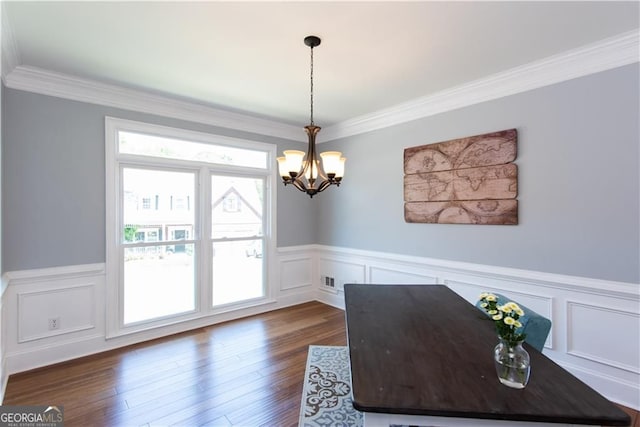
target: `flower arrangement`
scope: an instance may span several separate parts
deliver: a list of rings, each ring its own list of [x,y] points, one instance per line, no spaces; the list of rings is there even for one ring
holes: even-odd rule
[[[496,330],[500,338],[507,342],[511,346],[515,346],[517,342],[525,340],[526,334],[516,332],[523,326],[518,319],[526,313],[514,302],[510,301],[503,305],[498,305],[498,300],[496,296],[490,293],[482,293],[479,298],[480,305],[493,320],[495,324]]]

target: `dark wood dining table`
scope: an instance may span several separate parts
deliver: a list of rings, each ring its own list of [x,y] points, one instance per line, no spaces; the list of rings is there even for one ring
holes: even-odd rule
[[[582,425],[627,426],[630,422],[629,416],[611,402],[540,352],[525,344],[531,358],[531,373],[529,382],[524,389],[513,389],[501,384],[497,378],[493,358],[497,337],[493,322],[481,311],[444,285],[391,285],[345,284],[346,319],[352,379],[352,395],[354,407],[364,413],[365,426],[413,425],[430,426],[538,426]]]

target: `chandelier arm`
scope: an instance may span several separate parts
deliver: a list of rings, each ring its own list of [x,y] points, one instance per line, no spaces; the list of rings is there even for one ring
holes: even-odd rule
[[[304,183],[305,182],[301,181],[299,178],[295,178],[292,183],[294,186],[294,187],[303,192],[307,192],[307,188]]]
[[[319,185],[318,190],[318,192],[322,192],[323,191],[334,183],[329,180],[325,180]]]

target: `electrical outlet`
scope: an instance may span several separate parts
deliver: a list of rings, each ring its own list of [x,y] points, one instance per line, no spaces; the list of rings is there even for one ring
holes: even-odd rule
[[[49,324],[49,330],[55,330],[59,329],[60,325],[60,318],[58,317],[54,318],[50,318],[48,322]]]

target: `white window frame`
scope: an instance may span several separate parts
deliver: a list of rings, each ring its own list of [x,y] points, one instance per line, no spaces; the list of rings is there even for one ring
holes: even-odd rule
[[[105,116],[105,152],[106,242],[105,292],[106,296],[106,338],[112,338],[143,331],[184,323],[183,329],[179,326],[168,329],[169,334],[194,327],[189,321],[203,319],[223,313],[275,302],[275,274],[276,198],[277,172],[274,165],[277,147],[273,144],[246,140]],[[121,262],[121,223],[123,216],[123,201],[121,197],[121,171],[123,167],[160,168],[194,172],[197,180],[194,204],[195,214],[194,234],[188,240],[194,240],[200,258],[196,259],[195,310],[188,313],[124,326],[123,299],[123,270]],[[211,241],[211,174],[226,174],[263,177],[265,181],[264,222],[264,297],[225,306],[212,306],[211,276],[210,249],[206,243]],[[256,150],[267,153],[266,169],[217,164],[194,161],[159,158],[129,154],[118,153],[119,132],[132,132],[204,143]]]

